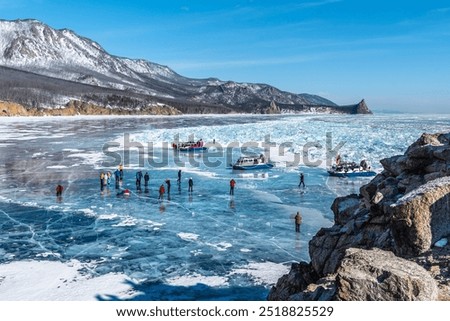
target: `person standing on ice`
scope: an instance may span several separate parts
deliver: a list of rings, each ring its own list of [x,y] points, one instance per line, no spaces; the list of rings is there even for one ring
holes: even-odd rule
[[[177,182],[179,186],[181,183],[181,170],[179,170],[178,173],[178,177]]]
[[[157,199],[162,200],[164,199],[164,195],[165,191],[164,184],[161,184],[161,185],[159,189],[159,198]]]
[[[115,185],[116,189],[118,189],[120,184],[120,173],[119,169],[115,169],[117,170],[114,173],[115,181]]]
[[[102,171],[100,174],[100,187],[102,192],[103,190],[105,185],[104,184],[104,179],[105,175]]]
[[[139,170],[136,174],[136,186],[139,190],[141,187],[142,171]]]
[[[63,189],[64,189],[62,185],[58,184],[56,188],[56,196],[59,197],[62,195]]]
[[[193,181],[192,177],[190,177],[188,183],[188,192],[192,193],[193,191]]]
[[[107,187],[108,183],[108,178],[107,173],[103,173],[103,180],[102,185],[103,183],[103,188],[106,187]]]
[[[167,178],[165,181],[165,182],[167,185],[167,192],[169,196],[170,192],[171,183],[170,179]]]
[[[302,217],[299,211],[298,210],[297,215],[296,213],[294,220],[295,218],[295,230],[298,234],[300,231],[300,226],[302,222]]]
[[[120,176],[120,181],[124,180],[123,179],[123,166],[121,163],[118,168]]]
[[[236,183],[234,179],[231,179],[230,182],[230,190],[229,194],[232,195],[234,195],[234,190]]]
[[[144,176],[144,186],[147,187],[149,182],[150,177],[147,171]]]

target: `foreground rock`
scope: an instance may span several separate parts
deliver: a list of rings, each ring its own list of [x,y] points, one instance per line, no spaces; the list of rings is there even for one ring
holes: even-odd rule
[[[423,268],[416,263],[397,257],[393,253],[377,249],[367,250],[349,248],[334,275],[322,278],[305,288],[305,290],[288,296],[283,295],[285,300],[338,300],[343,301],[368,300],[372,301],[389,300],[403,301],[422,300],[430,301],[438,299],[438,288],[432,276]],[[276,294],[275,289],[270,295]]]
[[[436,300],[438,297],[438,288],[436,282],[426,270],[415,263],[398,257],[391,252],[384,251],[377,249],[372,250],[348,249],[337,271],[336,282],[336,292],[335,297],[339,300],[409,300]]]
[[[450,297],[449,255],[450,251],[449,245],[437,249],[433,246],[437,241],[450,235],[450,134],[423,134],[421,138],[409,147],[405,154],[381,160],[384,170],[369,183],[360,189],[360,194],[337,198],[331,206],[335,216],[335,226],[321,229],[308,244],[311,260],[309,264],[303,263],[302,273],[297,273],[294,266],[289,277],[282,277],[269,294],[268,300],[425,300],[446,299]],[[358,275],[378,282],[364,286],[359,284]],[[429,287],[418,287],[416,280],[419,274]],[[350,248],[365,249],[374,253],[366,252],[362,256]],[[400,283],[395,285],[385,283],[387,279]],[[376,261],[373,256],[383,257],[383,262]],[[437,294],[433,291],[437,284],[439,290]],[[423,269],[427,271],[427,277],[422,275]],[[363,260],[366,267],[362,269],[361,264]],[[408,262],[399,264],[399,259]],[[359,271],[369,270],[369,274]],[[404,266],[403,270],[398,268]]]
[[[391,205],[392,216],[391,221],[391,231],[394,239],[396,252],[401,255],[415,255],[420,254],[430,249],[432,245],[444,237],[450,234],[450,213],[449,209],[450,199],[450,176],[446,176],[429,182],[412,191],[398,200],[396,203]]]

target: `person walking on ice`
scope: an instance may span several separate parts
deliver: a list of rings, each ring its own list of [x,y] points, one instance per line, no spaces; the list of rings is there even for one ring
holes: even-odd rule
[[[304,186],[302,187],[305,188],[304,178],[304,174],[302,173],[300,173],[300,181],[298,187]]]
[[[302,222],[302,217],[299,211],[298,211],[296,215],[295,216],[295,230],[298,234],[300,231],[300,226]]]

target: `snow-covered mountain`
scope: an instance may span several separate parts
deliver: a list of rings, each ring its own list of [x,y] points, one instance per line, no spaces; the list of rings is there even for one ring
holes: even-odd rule
[[[47,107],[55,107],[70,99],[95,100],[94,96],[90,95],[93,91],[84,86],[96,87],[96,97],[101,96],[101,89],[106,89],[105,93],[149,101],[169,103],[188,110],[187,106],[221,106],[229,110],[248,112],[259,112],[269,107],[273,103],[294,109],[309,106],[324,106],[337,107],[334,103],[319,96],[304,94],[296,94],[285,92],[266,84],[240,83],[215,79],[192,79],[181,76],[168,67],[147,61],[119,57],[109,54],[96,42],[80,36],[68,29],[56,30],[37,20],[18,20],[12,21],[0,20],[0,66],[7,67],[7,71],[0,73],[0,79],[5,87],[5,74],[12,75],[14,70],[33,73],[33,77],[42,76],[34,81],[41,83],[40,87],[34,88],[34,92],[39,91],[45,97],[57,96],[59,99],[46,99]],[[52,89],[58,79],[65,83],[58,83],[58,88],[74,87],[66,93]],[[42,83],[53,82],[44,91]],[[28,82],[27,87],[33,86]],[[79,84],[78,88],[72,84]]]
[[[15,21],[0,21],[0,64],[6,66],[57,78],[78,82],[119,89],[130,89],[149,94],[155,93],[145,85],[146,77],[142,75],[150,75],[157,79],[174,78],[179,77],[173,71],[166,67],[141,60],[134,60],[116,57],[108,54],[99,44],[91,40],[77,35],[68,29],[56,30],[36,20],[17,20]]]

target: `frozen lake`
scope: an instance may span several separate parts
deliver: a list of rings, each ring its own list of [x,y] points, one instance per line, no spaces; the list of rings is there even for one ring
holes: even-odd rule
[[[332,201],[337,196],[355,193],[368,179],[330,178],[325,170],[337,151],[346,160],[368,159],[375,170],[380,170],[379,159],[401,153],[424,132],[450,131],[450,116],[414,115],[337,116],[333,115],[236,116],[7,118],[0,118],[1,139],[0,146],[0,300],[264,300],[271,286],[288,271],[292,262],[309,261],[308,242],[319,229],[333,225]],[[263,154],[275,164],[274,169],[252,172],[230,170],[230,164],[243,154]],[[114,171],[122,161],[124,165],[124,179],[119,189],[129,188],[132,194],[128,197],[118,197],[113,178],[110,185],[101,191],[99,177],[101,172]],[[174,153],[170,145],[177,138],[181,141],[203,139],[210,147],[208,151],[191,154]],[[136,189],[135,174],[139,169],[150,174],[149,188]],[[158,201],[158,189],[168,177],[171,181],[171,192]],[[303,214],[301,233],[295,233],[293,217],[298,210]],[[234,196],[229,196],[229,181],[233,178],[237,182]],[[54,196],[57,183],[65,186],[61,199]],[[306,189],[298,187],[300,171],[305,174]],[[194,193],[188,193],[188,180],[191,176],[194,182]],[[176,184],[177,172],[182,169],[181,185]],[[35,288],[40,288],[39,297],[35,294]]]

